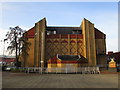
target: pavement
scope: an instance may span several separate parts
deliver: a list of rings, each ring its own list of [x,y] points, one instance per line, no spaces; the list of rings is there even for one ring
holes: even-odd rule
[[[25,73],[16,73],[6,72],[2,72],[2,88],[118,88],[118,74],[46,74],[30,73],[31,74]]]

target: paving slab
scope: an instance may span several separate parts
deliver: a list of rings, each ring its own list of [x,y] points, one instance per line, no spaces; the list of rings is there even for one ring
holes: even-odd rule
[[[32,73],[28,74],[24,73],[15,73],[7,72],[3,72],[2,75],[2,88],[118,88],[118,74],[36,74]]]

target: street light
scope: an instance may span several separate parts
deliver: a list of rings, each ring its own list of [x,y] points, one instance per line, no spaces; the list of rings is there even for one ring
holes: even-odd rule
[[[43,61],[40,61],[41,65],[41,75],[43,70],[42,68],[42,65]]]
[[[42,65],[43,61],[40,61],[41,65],[41,69],[42,67]]]

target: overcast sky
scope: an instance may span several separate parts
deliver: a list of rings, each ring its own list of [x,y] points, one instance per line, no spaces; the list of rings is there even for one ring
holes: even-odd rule
[[[101,31],[106,34],[106,39],[107,51],[112,51],[117,52],[118,50],[118,3],[116,2],[74,2],[55,2],[57,3],[51,2],[44,2],[46,3],[40,2],[13,2],[9,3],[4,3],[0,4],[0,19],[2,19],[2,22],[0,22],[0,40],[4,38],[5,34],[9,29],[9,27],[14,27],[18,25],[25,30],[27,30],[35,25],[36,22],[45,17],[46,17],[47,21],[47,25],[52,26],[80,26],[82,19],[85,18],[91,21],[95,26],[97,28]],[[0,55],[3,54],[3,42],[0,42]],[[4,46],[7,47],[7,44]]]

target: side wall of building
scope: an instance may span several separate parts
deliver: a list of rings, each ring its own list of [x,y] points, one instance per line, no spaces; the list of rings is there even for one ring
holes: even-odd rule
[[[45,37],[46,23],[46,19],[45,18],[41,20],[35,24],[35,31],[34,40],[35,38],[34,42],[35,46],[34,44],[34,53],[35,51],[34,56],[34,66],[37,67],[44,67],[45,57]]]
[[[106,52],[106,38],[105,34],[104,34],[96,29],[95,34],[96,32],[96,41],[95,39],[96,47],[96,51],[97,61],[97,65],[100,65],[100,67],[105,67],[107,65]]]
[[[84,52],[85,58],[89,59],[88,60],[89,66],[95,66],[96,64],[96,52],[95,39],[94,26],[94,24],[93,24],[89,21],[85,19],[81,22],[83,23],[81,25],[83,36],[83,40],[84,48]]]
[[[28,38],[28,42],[30,43],[28,53],[29,54],[25,57],[20,57],[21,65],[23,67],[34,67],[34,38]]]
[[[34,38],[30,38],[29,37],[28,42],[30,42],[30,45],[28,53],[30,55],[27,56],[26,63],[26,67],[34,67]]]

